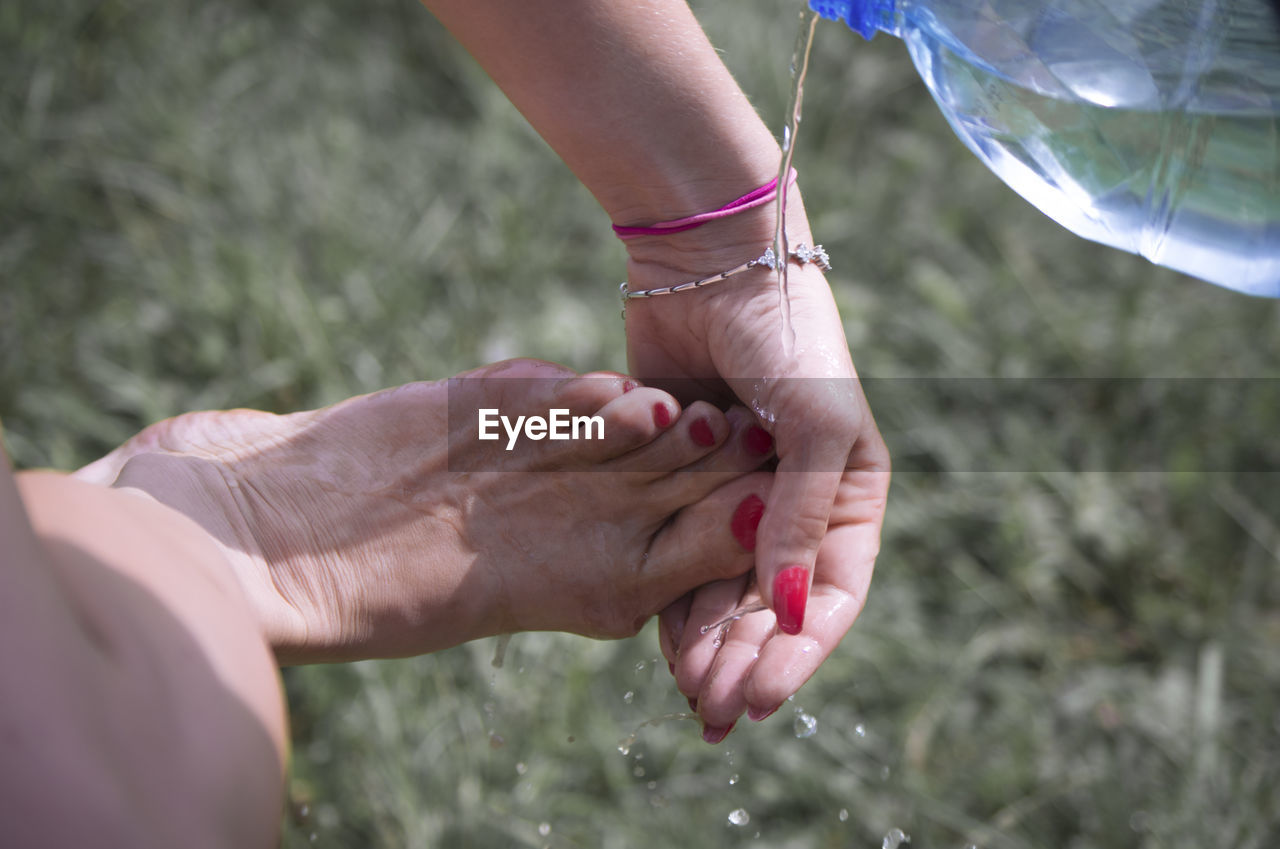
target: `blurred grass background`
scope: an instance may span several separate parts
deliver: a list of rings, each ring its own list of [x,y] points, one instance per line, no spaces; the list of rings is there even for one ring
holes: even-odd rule
[[[899,462],[876,583],[867,611],[835,656],[789,706],[759,726],[744,722],[721,747],[706,747],[689,721],[644,727],[625,756],[617,746],[648,719],[683,709],[648,630],[635,640],[610,644],[551,634],[517,635],[497,670],[492,641],[412,660],[287,670],[296,751],[285,847],[873,847],[900,828],[915,847],[1268,847],[1280,844],[1280,498],[1274,473],[1280,408],[1228,399],[1213,431],[1187,426],[1172,471],[1071,470],[1036,453],[1058,427],[1117,457],[1143,450],[1149,425],[1200,421],[1195,400],[1147,382],[1143,416],[1125,416],[1126,382],[1109,381],[1087,407],[1039,390],[1022,404],[974,409],[947,392],[884,392],[896,379],[867,388]],[[76,468],[155,420],[189,409],[240,406],[294,411],[407,380],[442,377],[510,355],[538,356],[583,369],[625,366],[616,292],[624,257],[596,204],[433,19],[412,0],[17,0],[0,8],[0,417],[16,465]],[[1231,294],[1077,239],[1022,204],[956,142],[892,38],[865,43],[835,24],[820,25],[797,156],[813,226],[836,262],[832,278],[859,371],[870,378],[1280,377],[1280,305]],[[780,127],[797,11],[795,4],[696,1],[695,10],[762,115]]]

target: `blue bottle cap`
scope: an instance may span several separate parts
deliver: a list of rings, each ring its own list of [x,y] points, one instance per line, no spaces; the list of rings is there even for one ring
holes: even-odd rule
[[[858,32],[866,39],[870,40],[879,28],[879,22],[891,18],[895,8],[895,0],[809,0],[810,8],[824,18],[831,20],[842,20],[852,29]]]

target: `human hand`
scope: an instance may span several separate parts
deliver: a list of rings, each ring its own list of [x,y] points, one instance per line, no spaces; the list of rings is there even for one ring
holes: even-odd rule
[[[761,720],[800,688],[848,631],[866,599],[886,504],[890,463],[854,371],[834,301],[822,273],[814,266],[791,263],[788,276],[794,351],[785,342],[775,275],[759,268],[703,290],[628,302],[627,327],[631,371],[690,400],[699,396],[723,402],[735,398],[757,412],[757,425],[771,434],[778,458],[775,480],[757,535],[755,581],[744,577],[705,586],[662,613],[662,651],[676,667],[677,686],[697,705],[707,739],[718,743],[744,711]],[[629,281],[632,290],[668,286],[730,267],[761,254],[768,241],[759,220],[743,217],[739,238],[726,239],[730,228],[721,227],[715,234],[724,244],[694,241],[702,234],[681,234],[681,251],[672,250],[672,237],[632,241]],[[758,601],[772,609],[745,614],[720,639],[722,628],[703,629]],[[797,202],[792,241],[813,244]]]
[[[632,634],[652,615],[699,583],[743,574],[752,557],[735,537],[732,518],[740,502],[767,494],[768,474],[748,474],[768,457],[744,438],[751,416],[696,402],[683,411],[669,394],[611,375],[580,376],[552,364],[525,360],[499,364],[446,382],[409,384],[314,411],[281,416],[246,410],[189,414],[154,425],[107,457],[77,473],[83,480],[142,489],[200,522],[225,549],[282,663],[417,654],[493,634],[523,630],[562,630],[606,638]],[[523,442],[508,452],[505,432],[494,442],[477,441],[478,411],[486,407],[507,415],[547,415],[553,408],[602,419],[604,439]]]

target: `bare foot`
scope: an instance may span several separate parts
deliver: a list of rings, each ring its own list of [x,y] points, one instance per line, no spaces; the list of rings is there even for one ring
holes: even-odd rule
[[[743,409],[726,414],[700,401],[682,412],[672,396],[613,375],[580,375],[548,363],[517,359],[439,382],[410,384],[345,401],[328,408],[282,416],[246,410],[187,414],[155,425],[76,476],[99,483],[142,490],[196,519],[220,542],[236,569],[283,663],[418,654],[492,634],[522,630],[562,630],[602,637],[629,636],[654,614],[698,584],[745,574],[753,566],[739,506],[766,497],[770,478],[764,473],[749,474],[768,458],[746,435],[753,422]],[[575,420],[592,427],[591,438],[552,439],[549,430],[570,434]]]

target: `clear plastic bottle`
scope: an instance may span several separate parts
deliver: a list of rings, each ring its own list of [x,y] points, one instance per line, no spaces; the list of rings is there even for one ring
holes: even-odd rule
[[[823,17],[842,20],[868,39],[879,29],[904,39],[919,72],[958,136],[1009,186],[1055,220],[1081,236],[1139,254],[1156,263],[1245,293],[1280,297],[1280,3],[1275,0],[810,0],[810,6]]]

